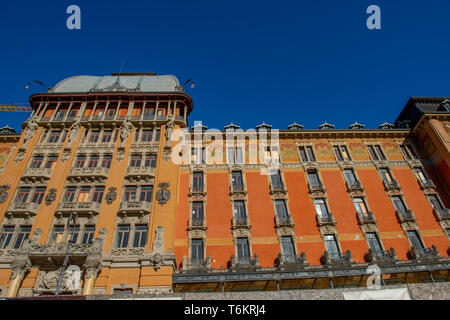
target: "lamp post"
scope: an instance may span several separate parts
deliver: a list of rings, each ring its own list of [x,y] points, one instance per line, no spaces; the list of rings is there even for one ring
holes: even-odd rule
[[[40,81],[36,80],[33,80],[29,82],[25,88],[27,90],[28,90],[31,84],[32,82],[33,84],[33,82],[38,84],[42,86],[48,90],[46,91],[50,91],[52,89],[48,87]]]
[[[183,85],[184,88],[190,81],[191,83],[191,87],[192,89],[196,87],[195,86],[194,83],[192,79],[190,79],[186,81]]]
[[[76,222],[76,218],[73,214],[73,212],[71,212],[71,213],[68,220],[67,225],[69,231],[71,219],[73,222],[72,234],[68,242],[67,248],[64,261],[61,270],[57,286],[55,293],[55,296],[58,296],[61,287],[64,274],[65,270],[66,270],[69,258],[69,254],[71,249],[72,244],[76,241],[74,241]]]

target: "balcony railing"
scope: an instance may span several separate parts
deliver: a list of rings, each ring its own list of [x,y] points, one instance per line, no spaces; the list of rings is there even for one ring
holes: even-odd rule
[[[235,268],[256,268],[260,267],[259,264],[259,258],[258,254],[256,254],[252,257],[236,257],[233,253],[230,258],[230,264],[232,269]]]
[[[202,194],[205,193],[204,188],[204,186],[202,185],[198,186],[191,186],[190,191],[191,194],[200,194],[198,193]]]
[[[280,217],[281,216],[276,215],[275,218],[275,226],[277,227],[288,226],[293,227],[294,225],[294,224],[290,216],[289,215]]]
[[[206,229],[206,221],[205,217],[193,217],[191,216],[189,220],[189,229]]]
[[[270,184],[270,193],[286,193],[286,189],[285,189],[284,185],[274,185]]]
[[[50,179],[50,178],[52,174],[52,169],[50,168],[27,168],[22,175],[23,178],[27,177],[28,178],[41,178]]]
[[[357,218],[360,225],[370,223],[375,223],[377,222],[375,217],[373,213],[373,212],[368,211],[370,212],[365,213],[361,213],[357,212]]]
[[[418,178],[418,182],[420,186],[421,190],[434,189],[436,189],[436,185],[430,180],[423,181],[419,179]]]
[[[278,267],[300,267],[300,268],[305,266],[308,265],[307,262],[306,255],[303,251],[300,256],[296,255],[287,255],[280,253],[278,255],[275,262],[275,266]]]
[[[244,186],[244,185],[240,184],[242,185],[235,185],[231,184],[230,187],[230,194],[237,193],[237,194],[241,193],[245,194],[246,192]]]
[[[346,185],[349,192],[361,191],[365,190],[364,189],[362,185],[359,181],[355,181],[350,183],[348,182],[346,182]]]
[[[348,264],[353,262],[352,255],[349,249],[344,253],[339,253],[341,252],[335,253],[330,253],[326,251],[324,253],[321,259],[322,264],[328,264],[326,265],[333,264]]]
[[[395,251],[392,247],[388,250],[376,251],[369,249],[369,251],[365,254],[365,258],[367,262],[382,263],[395,263],[398,259]]]
[[[36,215],[38,211],[40,204],[32,202],[12,202],[9,207],[8,211],[14,214],[20,214],[20,213],[24,214],[28,213]]]
[[[212,260],[210,256],[206,257],[206,259],[196,259],[188,258],[185,256],[183,256],[182,263],[182,269],[181,267],[182,272],[197,271],[207,271],[211,269],[212,267],[211,262]]]
[[[109,168],[103,167],[85,167],[81,168],[72,168],[69,173],[69,177],[72,176],[78,176],[82,177],[89,176],[100,176],[106,178],[107,178],[109,173]]]
[[[122,201],[119,207],[119,211],[125,212],[146,213],[150,213],[151,211],[151,202],[143,201]]]
[[[308,183],[309,191],[311,193],[324,193],[327,191],[322,183],[314,184]]]
[[[396,209],[396,214],[397,218],[400,223],[409,222],[415,222],[416,220],[416,219],[411,210],[407,210],[402,212],[397,210]]]
[[[236,228],[237,227],[249,227],[250,225],[249,221],[248,216],[244,216],[246,217],[233,217],[232,222],[232,226]]]
[[[59,211],[66,212],[90,212],[99,213],[101,205],[100,203],[96,202],[64,202],[60,203],[57,210]]]
[[[443,208],[439,209],[433,209],[433,213],[438,221],[446,220],[450,220],[450,210],[446,208]]]
[[[412,248],[408,250],[407,254],[408,258],[412,260],[419,259],[437,259],[441,258],[441,257],[435,245],[431,245],[433,246],[430,248],[416,248],[412,247]]]
[[[126,176],[155,176],[155,168],[151,167],[128,167],[127,169]]]
[[[332,226],[336,225],[336,222],[332,213],[328,213],[325,215],[320,215],[316,214],[316,218],[318,225],[319,226],[334,225]]]
[[[383,180],[383,183],[386,191],[400,191],[401,189],[401,188],[395,179],[389,182],[390,181]]]

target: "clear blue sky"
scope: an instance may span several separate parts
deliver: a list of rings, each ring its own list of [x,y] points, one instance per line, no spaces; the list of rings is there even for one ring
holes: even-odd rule
[[[29,81],[36,79],[51,87],[64,78],[79,74],[106,75],[118,71],[124,58],[123,72],[155,72],[159,74],[174,74],[183,82],[190,77],[194,79],[197,88],[188,90],[194,101],[194,110],[190,117],[190,126],[197,119],[209,127],[221,129],[231,121],[245,129],[252,128],[264,121],[284,130],[293,120],[315,130],[324,121],[335,124],[337,128],[346,128],[356,120],[371,129],[386,121],[393,122],[410,96],[450,96],[450,25],[449,21],[450,1],[446,0],[374,0],[316,1],[192,0],[62,1],[41,1],[0,1],[0,26],[1,104],[27,102],[30,94],[42,90],[35,84],[27,92],[24,88]],[[71,3],[81,7],[81,30],[75,31],[66,29],[66,9]],[[381,30],[367,30],[366,25],[366,7],[376,3],[381,9]],[[18,130],[28,114],[2,112],[0,125],[9,125]]]

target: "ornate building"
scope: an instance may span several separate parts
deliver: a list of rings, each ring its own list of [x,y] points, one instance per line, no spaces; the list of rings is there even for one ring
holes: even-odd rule
[[[35,296],[59,293],[74,295],[201,291],[273,290],[367,285],[369,266],[377,265],[384,284],[441,281],[449,281],[450,200],[449,196],[450,164],[449,148],[450,104],[446,98],[411,98],[394,124],[384,123],[377,129],[365,129],[363,124],[354,123],[347,129],[336,129],[328,122],[313,130],[294,123],[285,130],[276,130],[266,123],[246,132],[232,122],[221,130],[210,130],[199,122],[189,130],[187,118],[193,107],[192,101],[174,76],[139,73],[104,76],[78,76],[62,80],[48,92],[31,95],[30,102],[33,111],[20,134],[7,127],[0,130],[0,297]]]

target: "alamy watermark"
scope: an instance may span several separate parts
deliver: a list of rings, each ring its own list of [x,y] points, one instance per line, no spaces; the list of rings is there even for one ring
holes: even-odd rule
[[[79,6],[75,5],[71,5],[67,7],[66,13],[71,15],[67,18],[66,23],[66,25],[69,30],[80,30],[81,28],[81,10]]]

